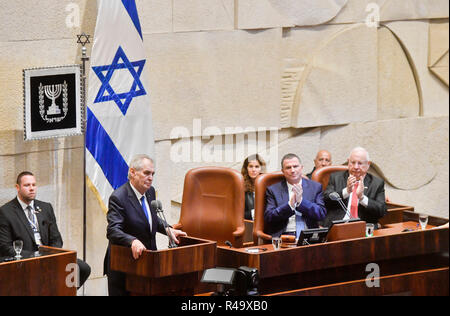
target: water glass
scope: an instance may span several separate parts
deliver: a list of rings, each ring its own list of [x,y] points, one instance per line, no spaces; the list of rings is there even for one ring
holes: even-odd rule
[[[374,232],[374,228],[375,228],[374,224],[370,223],[367,223],[366,226],[366,237],[372,237]]]
[[[274,250],[279,250],[281,245],[281,237],[273,237],[272,239],[272,243]]]
[[[15,240],[13,243],[13,247],[16,254],[15,258],[18,259],[22,258],[21,254],[23,246],[23,241],[21,240]]]
[[[428,215],[421,215],[423,214],[419,215],[419,222],[422,230],[425,230],[428,222]]]

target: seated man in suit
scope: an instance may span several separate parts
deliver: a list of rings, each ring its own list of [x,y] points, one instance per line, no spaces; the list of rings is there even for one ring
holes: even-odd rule
[[[134,259],[138,259],[144,250],[157,250],[155,236],[157,232],[167,234],[164,227],[168,225],[157,216],[156,211],[150,208],[151,203],[156,197],[155,190],[152,186],[153,177],[155,172],[154,164],[152,159],[146,155],[136,155],[132,160],[130,164],[128,176],[129,181],[114,191],[109,199],[109,203],[107,217],[108,224],[107,229],[107,237],[110,241],[104,262],[104,272],[108,277],[108,288],[110,296],[118,296],[129,295],[125,289],[125,275],[110,269],[110,246],[112,244],[130,247],[131,253]],[[185,232],[169,228],[170,233],[174,238],[175,242],[179,244],[178,236],[186,236]]]
[[[369,223],[373,223],[377,227],[378,220],[385,215],[387,210],[385,200],[385,196],[384,181],[368,173],[367,172],[370,166],[370,160],[368,152],[364,148],[356,147],[351,152],[348,161],[348,171],[331,173],[327,188],[324,194],[324,198],[327,208],[327,216],[324,222],[324,226],[330,226],[332,221],[350,218],[358,218]],[[332,192],[337,192],[347,206],[347,212],[340,207],[337,201],[331,200],[329,196]]]
[[[43,245],[60,248],[63,246],[63,241],[58,228],[52,205],[35,199],[37,190],[36,181],[34,176],[31,172],[25,171],[18,175],[16,183],[17,197],[11,201],[0,207],[0,255],[7,256],[12,256],[16,254],[13,248],[13,241],[18,240],[23,240],[23,250],[33,252],[37,251],[39,246]],[[78,287],[81,287],[90,275],[91,270],[88,264],[77,258],[77,263],[79,271],[79,282]]]
[[[314,160],[314,166],[313,170],[309,173],[308,172],[307,177],[312,180],[312,174],[317,170],[327,166],[331,166],[332,162],[331,153],[326,150],[320,150],[317,154],[315,159]]]
[[[318,222],[324,219],[326,215],[326,210],[322,195],[322,185],[318,183],[302,177],[302,172],[303,168],[300,158],[294,154],[286,154],[281,161],[282,170],[285,180],[270,186],[266,191],[266,207],[264,215],[265,231],[275,237],[285,234],[295,235],[298,240],[301,231],[308,228],[318,228]]]

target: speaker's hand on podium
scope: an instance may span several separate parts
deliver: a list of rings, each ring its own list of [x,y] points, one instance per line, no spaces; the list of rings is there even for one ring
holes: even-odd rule
[[[140,257],[143,251],[147,249],[146,248],[138,239],[134,239],[136,240],[133,240],[131,247],[133,258],[136,260]]]
[[[187,233],[183,231],[175,229],[168,227],[168,230],[176,244],[179,244],[179,240],[178,237],[183,236],[187,236]]]

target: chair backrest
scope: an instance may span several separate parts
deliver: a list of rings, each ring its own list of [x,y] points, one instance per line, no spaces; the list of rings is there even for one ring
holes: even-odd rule
[[[339,171],[344,171],[348,170],[348,166],[327,166],[314,171],[314,172],[312,176],[312,180],[321,183],[324,192],[327,187],[329,179],[331,173]]]
[[[276,172],[272,173],[267,173],[259,175],[255,180],[255,205],[254,203],[255,211],[253,231],[253,236],[254,244],[257,245],[260,238],[266,242],[271,242],[271,236],[264,233],[264,224],[265,198],[266,188],[269,186],[282,180],[284,180],[284,176],[282,172]]]
[[[225,241],[231,242],[234,247],[242,247],[244,232],[244,209],[245,203],[244,180],[240,172],[233,169],[220,167],[201,167],[189,170],[185,177],[180,218],[181,229],[190,236],[217,241],[218,245],[225,245]]]

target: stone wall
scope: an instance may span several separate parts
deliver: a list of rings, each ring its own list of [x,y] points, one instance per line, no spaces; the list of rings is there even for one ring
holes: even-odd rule
[[[306,171],[312,170],[315,153],[323,148],[332,152],[334,164],[344,163],[350,150],[357,145],[366,147],[370,153],[377,174],[385,179],[387,194],[393,202],[416,206],[416,211],[449,218],[449,189],[448,50],[449,46],[448,1],[391,0],[137,0],[148,58],[152,108],[156,141],[156,187],[170,223],[178,221],[185,173],[191,168],[206,165],[230,166],[239,170],[247,154],[260,151],[269,163],[269,171],[277,170],[281,156],[287,152],[295,152],[302,157]],[[0,205],[13,198],[15,177],[21,171],[27,169],[36,173],[39,187],[38,198],[53,203],[66,248],[83,252],[82,223],[83,187],[83,137],[23,142],[23,69],[79,63],[80,51],[75,35],[84,32],[94,35],[97,7],[95,0],[19,0],[0,2],[0,179]],[[87,191],[87,260],[92,268],[91,280],[86,285],[86,294],[106,294],[106,287],[102,274],[102,262],[107,243],[105,215],[92,193]],[[159,244],[163,247],[167,241],[159,236]]]

